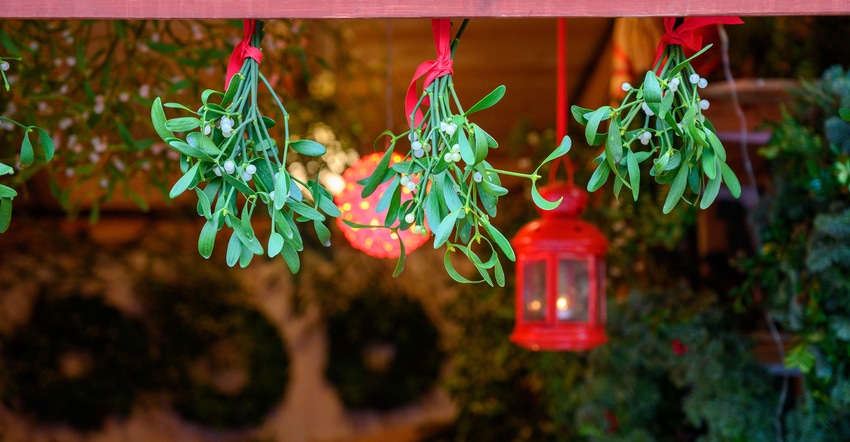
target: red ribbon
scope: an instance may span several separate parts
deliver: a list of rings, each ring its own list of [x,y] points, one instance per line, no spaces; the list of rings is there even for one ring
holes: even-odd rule
[[[432,19],[432,29],[437,55],[436,60],[425,61],[418,66],[415,72],[408,89],[405,101],[405,113],[409,123],[411,115],[415,110],[414,126],[418,126],[421,122],[423,118],[422,112],[415,108],[418,102],[418,95],[416,91],[416,83],[418,79],[424,75],[423,90],[437,78],[447,74],[453,74],[451,52],[451,37],[450,33],[451,27],[451,23],[450,19]]]
[[[664,17],[664,24],[666,32],[659,42],[656,53],[655,65],[661,60],[664,50],[668,45],[677,44],[695,51],[702,49],[702,35],[695,31],[699,28],[714,24],[743,24],[743,20],[738,17],[730,16],[722,16],[718,17],[686,17],[678,27],[675,26],[676,21],[676,17]]]
[[[226,89],[233,75],[239,72],[243,65],[246,58],[250,58],[254,60],[259,64],[262,59],[262,54],[261,49],[251,46],[250,42],[251,38],[255,31],[256,23],[255,19],[243,20],[243,39],[234,49],[231,55],[227,70],[225,84]]]

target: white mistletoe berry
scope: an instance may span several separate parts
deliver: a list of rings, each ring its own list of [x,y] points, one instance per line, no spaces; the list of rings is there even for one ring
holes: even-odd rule
[[[232,174],[236,169],[236,167],[235,163],[231,160],[226,160],[223,165],[225,173],[230,174]]]

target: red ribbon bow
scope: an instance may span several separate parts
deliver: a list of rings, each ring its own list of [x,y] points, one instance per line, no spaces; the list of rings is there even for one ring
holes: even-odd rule
[[[437,78],[447,74],[453,74],[452,66],[453,62],[451,55],[451,34],[450,36],[451,24],[450,19],[432,19],[432,29],[437,55],[436,60],[426,61],[422,63],[417,67],[408,89],[405,101],[405,114],[409,121],[411,114],[415,111],[414,122],[413,126],[417,126],[421,123],[423,116],[419,110],[415,109],[418,102],[418,96],[416,92],[416,83],[418,79],[424,75],[423,90]]]
[[[730,16],[721,16],[719,17],[686,17],[678,27],[675,26],[676,21],[676,17],[664,17],[664,24],[666,32],[659,42],[656,53],[655,65],[661,60],[664,50],[669,45],[674,44],[678,44],[698,52],[702,47],[702,35],[694,31],[699,28],[714,24],[743,24],[743,20],[738,17]]]
[[[259,64],[261,62],[263,54],[259,48],[251,46],[250,41],[252,36],[255,31],[256,23],[255,19],[243,20],[244,33],[243,39],[234,49],[231,55],[226,74],[225,85],[225,89],[227,88],[233,75],[240,71],[246,58],[250,58],[254,60]]]

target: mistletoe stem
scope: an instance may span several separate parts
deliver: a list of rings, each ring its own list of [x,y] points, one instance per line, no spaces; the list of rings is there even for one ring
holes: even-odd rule
[[[464,19],[458,31],[455,36],[451,45],[451,57],[453,60],[455,53],[456,49],[461,37],[467,26],[469,22],[469,19]]]

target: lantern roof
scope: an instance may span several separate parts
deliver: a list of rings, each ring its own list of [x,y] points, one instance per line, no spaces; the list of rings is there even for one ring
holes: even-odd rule
[[[563,198],[559,206],[549,211],[540,210],[542,218],[530,222],[522,227],[512,240],[512,244],[518,253],[551,252],[562,252],[586,255],[604,255],[608,246],[608,242],[600,230],[595,226],[578,218],[587,204],[588,198],[587,193],[573,184],[564,182],[556,182],[540,189],[541,196],[551,201]]]

